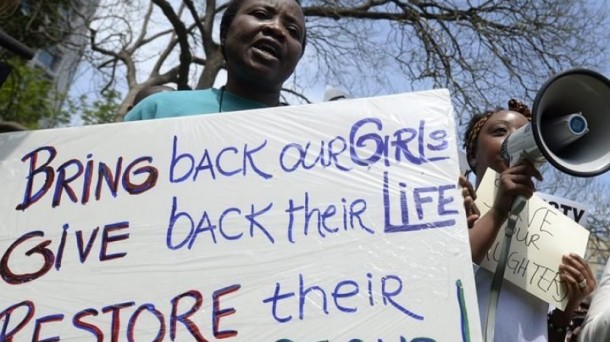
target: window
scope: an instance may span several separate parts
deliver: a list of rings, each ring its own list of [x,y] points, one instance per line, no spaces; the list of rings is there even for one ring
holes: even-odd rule
[[[59,66],[60,62],[61,62],[61,58],[58,54],[44,50],[40,50],[37,55],[37,59],[40,65],[49,70],[55,72]]]

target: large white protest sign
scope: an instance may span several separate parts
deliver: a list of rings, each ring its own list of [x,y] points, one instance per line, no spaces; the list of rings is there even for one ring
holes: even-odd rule
[[[477,341],[481,339],[463,202],[457,187],[458,167],[451,103],[446,89],[427,92],[293,107],[36,132],[23,132],[0,136],[0,179],[2,183],[0,234],[1,271],[0,292],[1,340],[122,341],[396,341]]]
[[[526,207],[519,216],[511,242],[504,278],[523,289],[554,306],[563,310],[568,302],[566,289],[558,271],[562,256],[569,253],[576,253],[584,257],[589,235],[588,231],[560,212],[553,206],[545,202],[535,193],[527,202]],[[498,174],[491,169],[487,169],[483,179],[478,188],[476,204],[483,215],[491,208],[497,191],[496,183]],[[506,223],[498,234],[494,244],[480,265],[486,269],[495,272],[502,248],[501,244],[505,236]]]

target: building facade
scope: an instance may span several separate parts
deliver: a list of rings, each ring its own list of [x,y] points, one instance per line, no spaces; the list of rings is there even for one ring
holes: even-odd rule
[[[60,44],[44,49],[36,50],[34,57],[30,62],[32,66],[42,69],[46,77],[54,83],[54,105],[60,107],[63,105],[63,96],[56,96],[67,94],[74,80],[85,50],[88,45],[88,23],[95,13],[101,0],[75,0],[70,7],[61,10],[62,14],[67,20],[66,34],[64,39]],[[21,4],[23,10],[27,10],[27,1]],[[42,128],[49,125],[41,124]]]

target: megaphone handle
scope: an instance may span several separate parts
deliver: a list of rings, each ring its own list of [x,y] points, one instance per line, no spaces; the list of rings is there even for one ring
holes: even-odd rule
[[[527,199],[523,196],[519,195],[514,198],[512,203],[511,206],[511,210],[509,214],[509,224],[511,219],[512,218],[516,220],[525,207],[527,203]],[[507,227],[508,229],[508,224]]]
[[[513,235],[514,235],[517,219],[527,203],[527,199],[522,196],[517,196],[513,201],[507,222],[507,225],[505,231],[505,236],[503,240],[499,258],[492,282],[487,311],[486,323],[485,342],[493,342],[494,338],[496,315],[498,302],[507,262]]]

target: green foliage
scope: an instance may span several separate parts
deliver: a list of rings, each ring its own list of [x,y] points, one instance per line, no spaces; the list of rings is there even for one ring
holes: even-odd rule
[[[101,97],[93,101],[93,103],[89,104],[88,99],[85,95],[81,96],[79,100],[80,102],[79,106],[73,107],[77,112],[80,112],[80,117],[85,125],[92,125],[97,124],[110,123],[115,121],[122,97],[121,93],[115,90],[111,89],[102,92]]]
[[[12,65],[13,69],[5,83],[0,88],[0,120],[18,122],[31,129],[35,129],[40,127],[42,122],[44,127],[53,127],[69,123],[70,119],[70,114],[61,110],[60,106],[64,99],[64,95],[53,92],[53,84],[50,80],[46,78],[43,71],[39,69],[30,67],[23,62],[17,59],[13,59],[7,62]]]
[[[0,121],[11,121],[20,123],[30,129],[49,128],[69,125],[74,118],[80,118],[85,125],[90,125],[114,122],[116,117],[122,96],[120,92],[112,89],[102,92],[101,97],[94,99],[92,103],[86,95],[81,96],[77,101],[67,98],[65,94],[56,94],[53,90],[53,82],[46,78],[42,70],[30,67],[21,60],[14,59],[8,62],[13,66],[13,70],[4,84],[0,88]]]
[[[0,28],[14,38],[33,49],[44,48],[52,46],[63,40],[67,32],[69,32],[70,23],[77,7],[77,1],[73,0],[22,0],[20,6],[10,15],[0,19]]]

